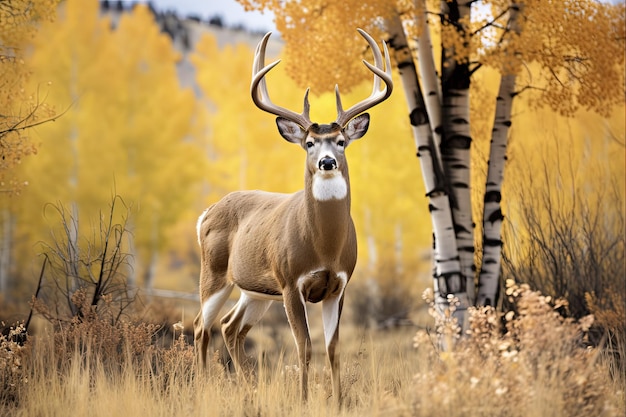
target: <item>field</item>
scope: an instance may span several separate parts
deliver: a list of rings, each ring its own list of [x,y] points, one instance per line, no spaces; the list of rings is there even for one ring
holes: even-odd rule
[[[511,284],[507,292],[515,307],[514,312],[503,317],[491,309],[473,311],[469,335],[454,342],[454,348],[445,352],[438,349],[440,337],[456,340],[457,334],[452,320],[433,322],[430,330],[408,326],[379,330],[359,326],[353,316],[341,327],[342,390],[345,398],[341,407],[335,406],[330,394],[329,378],[325,369],[321,324],[314,308],[310,315],[314,350],[310,378],[310,400],[303,404],[299,398],[293,341],[278,308],[251,331],[248,353],[257,358],[257,374],[246,383],[230,371],[219,349],[221,336],[214,338],[215,356],[206,373],[196,372],[193,348],[189,343],[187,319],[168,328],[139,321],[113,320],[105,315],[87,314],[81,319],[41,331],[22,346],[14,341],[21,328],[3,338],[0,353],[0,372],[3,389],[0,406],[2,416],[199,416],[623,416],[625,412],[623,363],[624,346],[619,337],[604,335],[595,348],[590,342],[591,317],[575,322],[558,315],[559,303],[528,288]]]

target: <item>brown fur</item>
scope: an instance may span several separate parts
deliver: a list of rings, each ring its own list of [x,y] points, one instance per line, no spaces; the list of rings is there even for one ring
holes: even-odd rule
[[[273,299],[282,299],[297,345],[301,371],[301,387],[303,399],[307,396],[307,377],[311,351],[311,344],[303,302],[327,302],[328,317],[327,353],[332,370],[333,390],[339,401],[340,397],[338,357],[336,349],[345,286],[355,268],[357,253],[355,228],[350,215],[349,175],[344,150],[350,140],[359,138],[367,131],[369,116],[363,115],[351,122],[351,139],[337,124],[325,125],[314,124],[306,133],[293,124],[278,123],[282,135],[291,142],[298,143],[307,151],[304,190],[291,194],[270,193],[261,191],[238,191],[229,194],[208,209],[199,220],[198,237],[201,248],[200,294],[202,303],[208,303],[211,312],[208,320],[212,321],[234,285],[245,291],[239,302],[221,321],[223,336],[237,372],[245,370],[247,363],[243,343],[248,330],[258,321]],[[323,177],[341,175],[346,182],[347,192],[344,198],[319,201],[313,195],[313,179],[315,175]],[[205,364],[212,322],[206,324],[202,309],[194,321],[196,345],[201,364]],[[319,160],[330,153],[336,161],[336,170],[321,170]],[[316,143],[309,148],[306,141]]]

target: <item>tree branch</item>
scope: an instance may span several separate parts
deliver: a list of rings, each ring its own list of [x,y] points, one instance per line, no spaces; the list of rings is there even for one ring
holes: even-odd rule
[[[46,119],[22,126],[19,126],[23,123],[32,118],[35,112],[39,108],[38,104],[28,115],[21,120],[14,124],[13,126],[3,130],[0,130],[0,139],[9,133],[14,132],[20,131],[35,127],[46,123],[55,121],[69,111],[71,105],[67,108],[61,113]]]

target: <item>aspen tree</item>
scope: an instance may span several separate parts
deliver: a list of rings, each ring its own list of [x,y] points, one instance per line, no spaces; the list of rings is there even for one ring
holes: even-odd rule
[[[180,58],[167,35],[161,33],[148,6],[138,5],[120,19],[115,28],[109,19],[99,15],[99,3],[95,0],[67,0],[63,5],[57,21],[43,25],[34,41],[33,53],[29,61],[33,68],[33,82],[51,80],[48,100],[62,108],[70,106],[66,114],[55,123],[42,126],[38,130],[41,142],[39,155],[22,164],[20,174],[29,181],[28,192],[18,201],[22,211],[15,214],[15,221],[32,255],[32,246],[50,226],[40,212],[47,203],[73,205],[80,218],[75,235],[92,233],[93,220],[98,212],[109,205],[112,193],[120,195],[131,209],[132,244],[136,262],[133,273],[143,277],[145,285],[150,286],[154,283],[154,269],[159,255],[167,246],[166,232],[191,205],[205,165],[191,132],[196,103],[192,90],[181,88],[176,70],[176,64]]]

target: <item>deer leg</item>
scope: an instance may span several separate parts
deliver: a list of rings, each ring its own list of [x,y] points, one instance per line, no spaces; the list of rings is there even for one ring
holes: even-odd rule
[[[242,293],[238,302],[221,320],[223,337],[237,373],[240,374],[249,368],[249,362],[245,352],[244,345],[245,338],[249,330],[260,320],[271,304],[272,300],[255,299],[243,292]]]
[[[333,396],[338,404],[341,404],[341,393],[340,370],[338,346],[339,336],[339,323],[341,315],[343,303],[343,294],[341,294],[324,300],[322,304],[322,313],[326,346],[327,354],[331,369],[331,379]]]
[[[206,368],[207,358],[207,351],[210,340],[210,335],[211,327],[225,302],[233,289],[233,284],[229,284],[210,295],[202,302],[201,309],[194,321],[194,344],[196,351],[197,357],[202,368]]]
[[[311,357],[311,341],[309,333],[308,320],[304,297],[299,289],[296,288],[292,289],[286,289],[283,293],[284,306],[291,330],[295,340],[299,360],[301,395],[302,400],[306,402],[308,395],[308,369]]]

